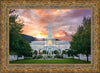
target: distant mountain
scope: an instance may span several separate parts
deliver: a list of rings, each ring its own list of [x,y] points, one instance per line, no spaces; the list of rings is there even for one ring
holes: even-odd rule
[[[22,34],[21,35],[27,42],[31,43],[31,41],[36,41],[36,38],[28,35]]]
[[[27,42],[31,43],[31,41],[44,41],[46,39],[42,38],[44,39],[38,39],[34,37],[24,34],[21,34],[21,35]],[[57,41],[59,41],[59,39],[54,39]]]
[[[59,39],[55,39],[57,41],[61,41]],[[45,39],[42,40],[45,41]]]
[[[59,39],[55,39],[57,41],[61,41]]]

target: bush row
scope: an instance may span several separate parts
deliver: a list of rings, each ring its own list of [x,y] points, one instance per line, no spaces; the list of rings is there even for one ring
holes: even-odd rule
[[[48,56],[44,57],[41,55],[37,56],[34,56],[33,59],[37,59],[48,58],[52,58],[52,56]],[[63,58],[63,56],[61,55],[58,55],[54,56],[54,58]]]

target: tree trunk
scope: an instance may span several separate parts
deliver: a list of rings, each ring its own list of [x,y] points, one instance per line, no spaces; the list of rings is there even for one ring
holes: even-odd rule
[[[88,61],[88,53],[86,54],[87,58],[87,63]]]
[[[17,59],[18,61],[18,57],[17,55]]]
[[[80,53],[79,55],[79,61],[80,59]]]

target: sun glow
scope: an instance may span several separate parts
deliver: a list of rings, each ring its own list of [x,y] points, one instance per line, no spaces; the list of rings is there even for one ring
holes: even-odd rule
[[[35,35],[36,38],[40,38],[40,39],[48,37],[47,36],[47,34],[45,34],[41,31],[39,31],[38,30],[37,35]]]
[[[33,37],[40,38],[38,39],[47,38],[47,35],[49,35],[41,31],[35,31],[37,32],[34,32],[38,34],[34,34]],[[53,34],[53,36],[54,38],[63,37],[65,36],[65,32],[60,31],[59,33]]]
[[[40,35],[38,35],[34,37],[38,38],[44,38],[44,36]]]

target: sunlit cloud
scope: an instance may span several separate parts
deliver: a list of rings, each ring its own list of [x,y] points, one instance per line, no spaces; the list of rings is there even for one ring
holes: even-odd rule
[[[81,25],[83,25],[82,22],[84,16],[89,16],[90,18],[91,14],[91,11],[88,9],[16,9],[15,12],[18,16],[19,15],[18,19],[22,21],[24,23],[24,27],[21,29],[23,30],[22,34],[24,34],[32,36],[38,38],[46,38],[48,34],[48,25],[50,24],[52,25],[52,29],[53,37],[57,39],[67,41],[71,41],[72,39],[72,35],[76,33],[77,32],[77,28]]]

